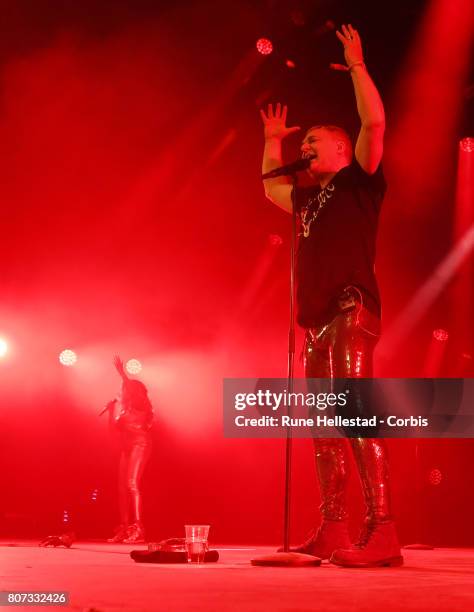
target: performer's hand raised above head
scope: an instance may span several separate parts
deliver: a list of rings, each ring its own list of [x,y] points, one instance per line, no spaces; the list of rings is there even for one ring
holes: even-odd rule
[[[287,113],[287,106],[280,103],[277,103],[274,110],[272,104],[268,104],[267,114],[262,109],[260,112],[264,126],[264,134],[265,140],[270,140],[274,139],[281,140],[289,135],[298,131],[301,129],[299,126],[289,127],[286,126]]]
[[[287,106],[277,102],[274,110],[273,104],[268,104],[267,113],[260,109],[260,113],[264,126],[264,132],[265,144],[264,155],[262,165],[262,174],[269,172],[282,165],[282,157],[281,146],[282,140],[291,134],[300,130],[300,126],[287,127],[286,123],[287,115]],[[291,187],[286,177],[277,177],[265,181],[265,192],[268,198],[272,200],[275,204],[288,212],[292,211],[291,192]]]
[[[334,63],[330,64],[330,67],[336,70],[340,70],[345,71],[349,70],[352,65],[364,63],[361,39],[358,32],[350,24],[347,26],[343,24],[341,28],[342,32],[338,30],[336,31],[336,35],[342,43],[344,48],[344,56],[346,61],[346,65]]]
[[[128,377],[126,373],[124,368],[124,364],[121,358],[117,355],[115,355],[113,359],[113,363],[116,369],[120,376],[124,379],[128,379]]]

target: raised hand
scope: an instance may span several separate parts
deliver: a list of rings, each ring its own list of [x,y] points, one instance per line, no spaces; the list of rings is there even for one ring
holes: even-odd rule
[[[286,126],[287,110],[287,105],[282,106],[280,103],[277,103],[274,111],[272,103],[268,105],[267,114],[262,109],[260,112],[264,126],[264,134],[265,140],[281,140],[287,136],[301,129],[299,126],[289,127]]]
[[[341,28],[342,32],[338,30],[336,32],[338,39],[342,42],[344,49],[344,55],[347,65],[337,64],[330,64],[331,69],[347,71],[353,63],[363,62],[363,55],[361,39],[357,31],[349,23],[347,26],[343,24]]]
[[[124,369],[124,365],[122,360],[121,359],[118,355],[115,355],[113,359],[113,363],[117,371],[122,378],[127,378],[127,376]]]

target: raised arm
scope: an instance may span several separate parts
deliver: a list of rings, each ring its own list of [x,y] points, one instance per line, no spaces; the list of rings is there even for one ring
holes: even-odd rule
[[[369,174],[373,174],[379,165],[383,154],[383,140],[385,128],[385,117],[383,104],[379,93],[364,64],[361,40],[357,31],[349,24],[348,26],[342,25],[342,32],[338,31],[335,33],[344,46],[344,54],[347,66],[332,63],[331,68],[342,70],[349,70],[352,78],[355,93],[358,112],[361,122],[361,127],[355,149],[355,158],[363,169]]]
[[[123,381],[123,382],[127,382],[129,379],[125,371],[123,362],[121,358],[117,355],[115,355],[113,359],[113,362],[116,369]]]
[[[297,126],[293,127],[286,127],[287,107],[278,103],[274,111],[272,103],[268,105],[267,114],[262,109],[260,112],[264,126],[264,135],[265,141],[262,168],[262,173],[266,173],[274,169],[283,165],[282,158],[282,140],[289,135],[301,129]],[[265,196],[275,204],[284,210],[291,213],[292,211],[291,193],[292,187],[289,181],[285,176],[264,180]]]

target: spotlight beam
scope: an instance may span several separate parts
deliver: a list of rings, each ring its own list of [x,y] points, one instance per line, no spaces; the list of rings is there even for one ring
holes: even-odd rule
[[[7,341],[2,338],[0,338],[0,358],[2,358],[7,355],[8,349],[8,345]]]
[[[438,266],[433,273],[414,295],[411,300],[382,338],[379,347],[380,354],[388,357],[395,353],[396,349],[415,327],[424,314],[437,298],[458,269],[474,248],[474,223],[442,262]]]

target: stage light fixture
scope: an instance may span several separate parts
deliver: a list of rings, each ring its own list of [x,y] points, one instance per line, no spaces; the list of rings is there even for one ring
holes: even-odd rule
[[[334,21],[330,19],[328,19],[323,24],[319,26],[314,30],[314,34],[317,36],[321,36],[330,31],[332,31],[336,29],[336,25]]]
[[[273,49],[273,46],[272,41],[266,38],[259,38],[256,43],[256,47],[259,53],[263,55],[268,55],[272,53]]]
[[[467,152],[470,153],[474,152],[474,138],[472,137],[466,137],[460,140],[460,147],[463,152]]]
[[[75,352],[70,349],[66,349],[61,352],[59,356],[59,360],[61,364],[67,367],[70,367],[74,365],[77,361],[77,356]]]
[[[283,240],[280,235],[276,234],[270,234],[269,237],[269,244],[272,246],[280,246],[283,244]]]
[[[439,469],[435,468],[434,468],[430,470],[429,475],[429,480],[430,484],[436,486],[440,484],[441,484],[443,477],[442,473]]]
[[[135,359],[131,359],[127,361],[126,366],[125,366],[128,373],[134,375],[138,374],[142,369],[142,365],[139,360]]]
[[[300,9],[299,8],[292,10],[290,13],[290,18],[294,25],[301,27],[305,25],[306,23],[306,18],[304,12]]]
[[[438,341],[442,342],[446,342],[448,340],[449,336],[448,332],[446,330],[439,328],[440,329],[435,329],[433,332],[433,338]]]
[[[297,66],[296,65],[294,61],[290,59],[287,59],[285,63],[288,68],[293,69]]]
[[[0,338],[0,358],[4,357],[7,354],[8,350],[8,343],[2,338]]]

